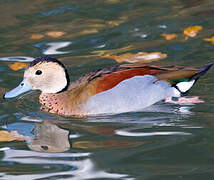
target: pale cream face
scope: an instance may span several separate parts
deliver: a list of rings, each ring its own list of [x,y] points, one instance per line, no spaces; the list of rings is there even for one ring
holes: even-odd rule
[[[67,85],[68,82],[67,81],[66,76],[65,69],[57,63],[55,62],[40,62],[35,65],[27,69],[24,74],[24,77],[29,84],[31,85],[33,90],[41,90],[43,94],[44,93],[55,93],[59,92],[64,89]]]

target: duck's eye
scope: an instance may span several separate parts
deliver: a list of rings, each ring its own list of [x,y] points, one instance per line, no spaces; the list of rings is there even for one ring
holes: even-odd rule
[[[42,73],[42,71],[40,70],[38,70],[34,73],[37,75],[41,75]]]

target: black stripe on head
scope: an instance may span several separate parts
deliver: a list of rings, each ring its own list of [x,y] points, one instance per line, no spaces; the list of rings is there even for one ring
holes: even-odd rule
[[[46,62],[54,62],[58,64],[64,68],[65,70],[65,66],[58,60],[54,58],[47,56],[43,56],[45,57],[41,57],[37,58],[30,63],[29,66],[30,67],[34,66],[39,63]]]
[[[56,59],[49,56],[45,56],[37,58],[36,59],[32,61],[29,65],[29,67],[32,67],[39,63],[48,62],[52,62],[56,63],[61,66],[64,70],[66,75],[67,83],[66,87],[61,90],[60,92],[67,90],[68,87],[70,83],[70,79],[67,71],[63,63]]]

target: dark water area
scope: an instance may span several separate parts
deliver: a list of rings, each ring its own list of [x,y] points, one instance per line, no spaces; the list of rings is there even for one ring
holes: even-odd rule
[[[212,69],[200,79],[186,96],[198,96],[205,103],[193,104],[172,104],[161,102],[142,112],[132,112],[119,114],[82,117],[71,117],[67,118],[43,112],[38,101],[39,91],[11,100],[0,99],[0,130],[10,132],[15,131],[20,135],[22,140],[18,139],[12,141],[0,139],[0,179],[28,180],[33,179],[128,179],[170,180],[191,179],[214,179],[214,173],[214,96],[214,70]],[[68,70],[72,81],[93,70],[118,64],[114,59],[103,58],[104,54],[120,55],[126,53],[151,52],[161,52],[167,54],[167,58],[151,64],[160,65],[202,66],[214,62],[214,45],[210,42],[204,41],[204,38],[211,38],[214,34],[214,2],[210,0],[164,0],[160,1],[152,0],[105,0],[101,1],[95,0],[74,1],[39,0],[35,1],[21,0],[1,0],[0,5],[0,95],[16,86],[22,79],[24,69],[15,71],[10,68],[11,64],[18,62],[28,63],[37,57],[47,55],[57,58],[64,63]],[[185,38],[183,32],[185,28],[196,25],[204,28],[194,37]],[[179,37],[168,41],[162,37],[162,33],[176,33]]]

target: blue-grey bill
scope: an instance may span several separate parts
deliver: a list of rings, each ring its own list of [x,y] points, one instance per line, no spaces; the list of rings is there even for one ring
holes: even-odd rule
[[[32,86],[28,83],[26,79],[24,77],[23,81],[19,84],[20,85],[10,91],[5,93],[4,98],[13,98],[18,96],[22,94],[31,90],[32,90]]]

